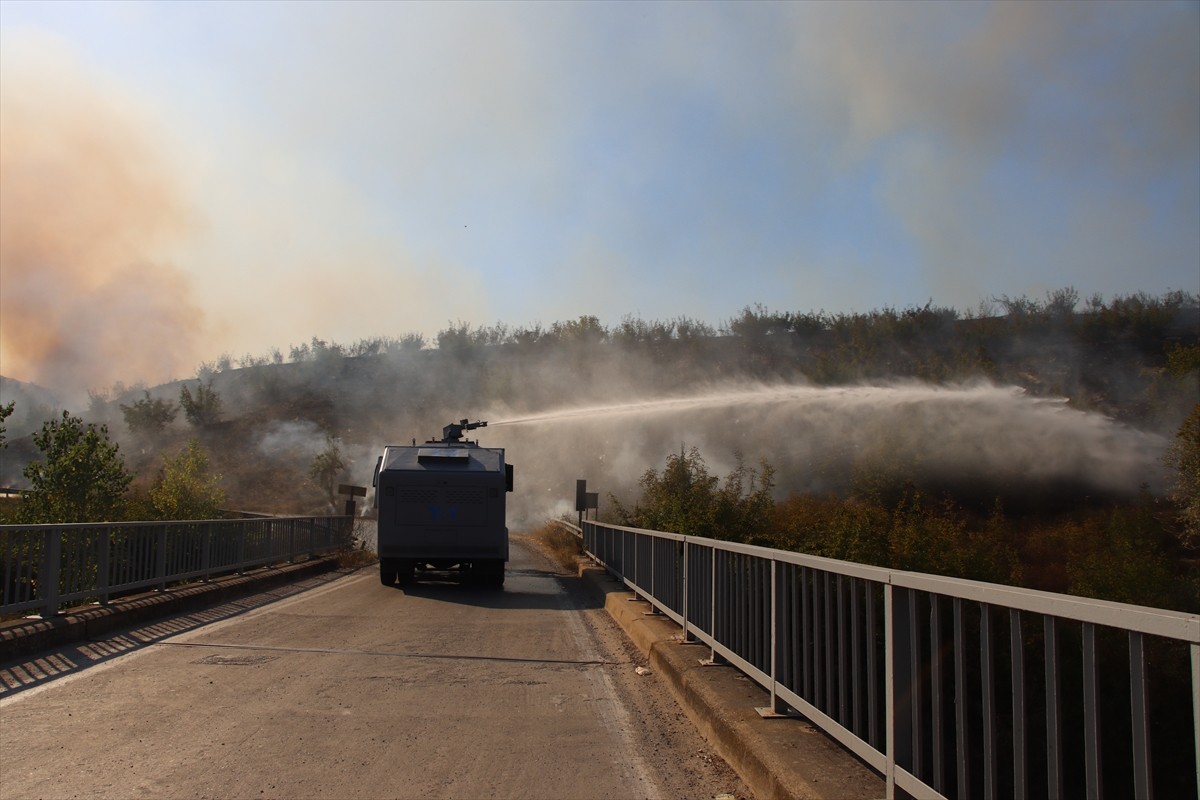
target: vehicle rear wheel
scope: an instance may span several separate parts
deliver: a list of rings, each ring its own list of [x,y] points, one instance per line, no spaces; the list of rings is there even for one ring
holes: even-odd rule
[[[479,571],[479,579],[484,586],[494,589],[499,589],[503,587],[505,576],[505,562],[502,560],[491,560],[483,562],[477,562],[473,567]]]
[[[380,580],[382,585],[389,586],[395,584],[397,576],[394,566],[386,562],[380,562]]]
[[[397,575],[399,583],[402,587],[411,585],[415,576],[415,565],[412,561],[406,560],[402,560],[397,563]]]

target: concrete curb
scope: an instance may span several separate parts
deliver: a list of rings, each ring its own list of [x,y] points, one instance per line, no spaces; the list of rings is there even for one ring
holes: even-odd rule
[[[327,572],[338,567],[337,556],[327,556],[289,565],[264,567],[244,575],[235,575],[216,579],[208,583],[192,584],[174,587],[162,592],[152,592],[120,599],[105,606],[87,606],[70,610],[49,619],[23,619],[0,624],[0,662],[28,656],[44,650],[84,640],[98,638],[109,632],[163,617],[203,609],[257,592]]]
[[[580,565],[580,575],[588,578],[605,596],[605,608],[647,658],[650,669],[663,677],[686,714],[759,800],[776,799],[846,800],[885,797],[885,780],[803,718],[763,720],[755,709],[769,703],[768,693],[731,666],[701,666],[699,662],[711,655],[707,646],[681,643],[679,626],[663,616],[650,614],[652,607],[596,566]]]

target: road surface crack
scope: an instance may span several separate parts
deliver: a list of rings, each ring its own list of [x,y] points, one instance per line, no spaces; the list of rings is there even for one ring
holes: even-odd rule
[[[488,655],[377,651],[355,649],[295,647],[225,643],[180,642],[158,642],[150,646],[157,647],[178,647],[209,648],[314,654],[364,656],[415,659],[466,661],[490,661],[495,662],[586,666],[602,666],[617,665],[621,662],[598,659],[586,660],[537,657],[519,657]]]

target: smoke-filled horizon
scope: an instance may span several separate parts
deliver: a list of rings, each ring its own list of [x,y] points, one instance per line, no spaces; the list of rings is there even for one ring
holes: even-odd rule
[[[968,310],[992,295],[1035,297],[1068,285],[1106,296],[1200,289],[1200,5],[1189,3],[426,4],[422,3],[4,3],[0,17],[0,374],[67,392],[192,376],[199,363],[308,342],[436,332],[453,323],[522,325],[593,315],[612,327],[627,313],[654,320],[686,316],[717,326],[745,305],[840,312],[935,304]]]

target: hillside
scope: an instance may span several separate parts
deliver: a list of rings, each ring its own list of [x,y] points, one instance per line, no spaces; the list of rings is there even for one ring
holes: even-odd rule
[[[554,510],[572,495],[573,479],[586,476],[601,491],[629,491],[641,474],[684,445],[698,445],[723,468],[737,451],[776,465],[779,495],[795,491],[847,492],[866,470],[892,480],[1020,505],[1022,498],[1055,496],[1060,504],[1136,493],[1143,483],[1161,494],[1167,485],[1157,462],[1161,450],[1199,398],[1200,304],[1190,294],[1093,300],[1078,313],[1058,292],[1043,302],[1003,299],[1003,313],[984,317],[931,306],[848,315],[800,314],[746,308],[718,331],[689,319],[649,322],[630,317],[611,330],[589,317],[532,329],[474,328],[460,323],[440,332],[433,347],[414,336],[341,345],[318,341],[291,349],[291,357],[224,359],[201,367],[199,379],[151,388],[146,396],[178,404],[181,386],[211,385],[222,405],[219,421],[196,429],[181,416],[153,438],[131,434],[120,410],[144,396],[141,391],[93,395],[85,420],[106,423],[144,484],[152,478],[162,453],[175,451],[196,434],[225,478],[230,506],[276,512],[320,510],[329,501],[307,475],[313,457],[334,442],[349,463],[348,480],[369,485],[375,454],[383,444],[434,435],[446,422],[468,416],[492,421],[480,439],[509,449],[523,476],[515,507],[532,515]],[[28,436],[54,400],[6,381],[0,385],[0,402],[17,401],[0,467],[0,485],[21,485],[21,467],[36,455]],[[498,424],[573,407],[618,405],[655,399],[668,401],[654,408],[626,409],[516,425]],[[1064,463],[1055,472],[1029,468],[1052,454]],[[789,398],[777,392],[800,387],[809,393]],[[962,446],[976,456],[949,451]]]

